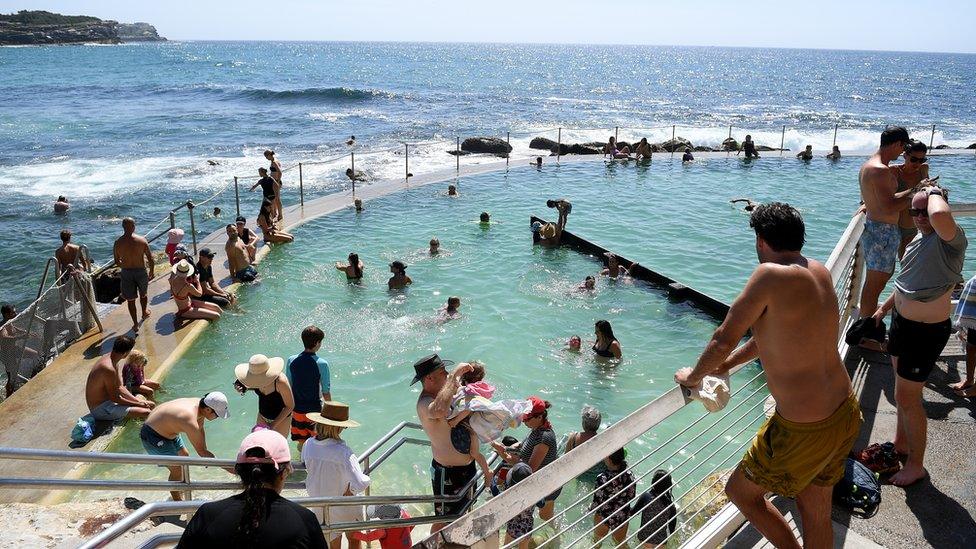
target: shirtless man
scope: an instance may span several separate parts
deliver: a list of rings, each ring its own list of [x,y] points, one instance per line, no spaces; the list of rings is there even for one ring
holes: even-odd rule
[[[414,364],[415,374],[411,386],[421,380],[423,387],[416,408],[418,417],[431,443],[433,458],[431,464],[433,494],[448,496],[458,494],[477,474],[477,468],[473,459],[468,453],[462,453],[456,450],[451,441],[451,429],[447,421],[451,402],[460,384],[461,375],[471,370],[471,364],[461,363],[449,374],[445,367],[454,363],[450,361],[442,361],[438,355],[432,354],[419,360]],[[467,497],[453,503],[435,503],[435,514],[440,516],[460,513],[470,501]],[[447,523],[436,523],[431,526],[431,533],[441,530]]]
[[[256,257],[256,248],[257,236],[255,232],[246,226],[246,218],[242,216],[238,216],[236,219],[236,229],[241,240],[244,244],[246,250],[250,261],[254,261]]]
[[[134,234],[136,226],[134,218],[128,217],[122,220],[124,234],[115,241],[113,251],[115,262],[120,269],[121,289],[122,298],[127,301],[128,309],[133,322],[133,332],[138,334],[139,323],[137,318],[135,300],[138,294],[143,315],[143,321],[151,315],[148,306],[148,284],[153,275],[155,264],[148,242],[144,237]]]
[[[859,313],[861,318],[872,316],[877,309],[879,296],[893,273],[901,236],[898,226],[899,212],[908,205],[911,192],[897,193],[897,181],[888,164],[902,153],[909,142],[908,131],[901,127],[890,127],[881,134],[880,148],[860,167],[859,184],[866,217],[860,243],[864,252],[867,271],[861,293]]]
[[[59,214],[66,214],[70,208],[67,198],[61,194],[55,202],[53,207],[54,213]]]
[[[403,289],[408,285],[412,284],[412,279],[405,273],[407,266],[403,262],[398,260],[389,264],[392,275],[388,281],[388,289],[392,290],[397,289]]]
[[[680,369],[674,379],[683,386],[694,387],[707,375],[725,374],[732,368],[759,358],[776,404],[776,413],[761,427],[751,447],[726,484],[726,494],[754,526],[777,548],[801,548],[786,521],[777,509],[763,497],[767,491],[796,499],[802,519],[804,548],[832,548],[831,500],[833,485],[843,477],[846,458],[859,433],[862,418],[849,378],[837,350],[838,305],[830,273],[822,264],[800,254],[806,233],[801,215],[788,204],[774,202],[756,207],[749,221],[756,233],[756,248],[760,263],[702,354],[695,368]],[[754,337],[735,348],[749,329]]]
[[[76,260],[78,262],[78,266],[87,271],[89,268],[89,263],[85,257],[79,257],[80,246],[70,243],[72,232],[66,229],[61,231],[60,236],[62,244],[54,253],[58,263],[58,273],[59,279],[66,272],[74,272]]]
[[[229,417],[227,397],[222,392],[209,392],[202,398],[181,398],[172,400],[159,405],[149,415],[141,429],[140,436],[143,446],[149,455],[172,456],[189,456],[179,435],[185,434],[194,448],[201,457],[215,458],[214,454],[208,450],[205,437],[204,421]],[[181,466],[169,466],[169,481],[183,481]],[[182,500],[182,493],[178,491],[171,491],[174,502]]]
[[[805,149],[797,154],[795,157],[805,161],[809,161],[813,159],[813,152],[812,145],[806,145]]]
[[[252,265],[245,246],[239,235],[238,228],[234,225],[228,224],[226,227],[226,232],[228,239],[225,245],[225,252],[228,259],[229,271],[234,279],[241,282],[249,282],[254,281],[257,277],[257,271]]]
[[[557,223],[561,229],[564,229],[568,221],[568,216],[572,211],[572,204],[564,198],[554,200],[547,200],[546,204],[548,208],[555,208],[558,213],[558,218]]]
[[[134,395],[125,387],[122,377],[122,370],[119,363],[128,356],[134,345],[134,340],[127,336],[119,336],[114,340],[111,352],[101,357],[92,367],[87,379],[85,393],[87,405],[92,416],[99,421],[115,421],[125,418],[146,418],[155,405],[152,401],[142,399]]]

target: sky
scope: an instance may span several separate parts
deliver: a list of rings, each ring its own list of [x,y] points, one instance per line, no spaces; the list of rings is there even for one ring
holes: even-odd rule
[[[7,13],[23,9],[40,9],[74,15],[89,15],[126,22],[144,21],[155,25],[161,35],[175,40],[255,40],[394,41],[684,45],[884,50],[976,53],[976,0],[887,0],[818,0],[814,1],[718,0],[677,1],[625,0],[621,2],[593,0],[496,0],[481,2],[466,0],[225,0],[80,0],[14,1],[0,0],[0,12]]]

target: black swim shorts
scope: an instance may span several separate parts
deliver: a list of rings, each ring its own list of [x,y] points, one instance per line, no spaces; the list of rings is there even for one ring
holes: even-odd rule
[[[473,460],[468,465],[451,467],[442,465],[435,460],[431,461],[431,475],[433,492],[434,496],[452,496],[460,493],[477,474],[477,467]],[[460,514],[471,500],[470,492],[455,502],[435,503],[434,507],[435,515],[439,516]]]
[[[897,375],[907,380],[917,382],[925,382],[933,369],[952,333],[952,325],[949,319],[936,323],[924,323],[905,319],[894,309],[889,334],[888,353],[893,357],[897,357]]]

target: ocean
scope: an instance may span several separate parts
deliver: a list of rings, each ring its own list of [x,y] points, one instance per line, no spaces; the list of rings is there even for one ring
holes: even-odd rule
[[[56,246],[61,228],[74,230],[76,242],[88,244],[99,264],[108,259],[121,216],[134,215],[144,231],[164,218],[169,210],[191,198],[197,202],[226,187],[236,174],[250,187],[267,147],[276,150],[283,165],[333,159],[305,169],[306,196],[342,189],[348,153],[356,152],[356,166],[376,178],[403,176],[403,142],[424,142],[410,149],[410,172],[421,173],[452,166],[455,137],[484,136],[509,137],[517,155],[529,156],[528,141],[538,135],[570,142],[601,141],[618,130],[622,140],[646,136],[653,142],[671,138],[672,131],[698,145],[718,146],[731,133],[739,139],[750,132],[759,144],[795,149],[811,143],[818,152],[829,150],[838,126],[836,141],[844,152],[870,151],[885,124],[903,124],[922,140],[961,148],[976,141],[976,55],[952,54],[694,47],[286,42],[175,42],[110,46],[0,48],[0,94],[0,195],[6,206],[2,211],[0,301],[26,305],[36,291],[44,263]],[[62,193],[74,204],[69,216],[55,217],[50,204]],[[284,180],[293,201],[297,177],[293,171]],[[486,160],[464,156],[465,163]],[[353,149],[344,143],[355,134]]]

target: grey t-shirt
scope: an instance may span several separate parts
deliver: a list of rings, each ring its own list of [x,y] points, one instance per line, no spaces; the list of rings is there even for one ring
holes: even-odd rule
[[[922,302],[929,302],[943,295],[963,280],[961,273],[963,266],[968,240],[962,228],[957,226],[956,236],[950,241],[943,241],[935,231],[926,235],[920,234],[907,245],[902,261],[902,268],[895,284],[897,289],[910,300]]]
[[[558,456],[557,441],[553,430],[542,427],[533,429],[521,444],[519,455],[522,462],[529,463],[532,454],[535,447],[539,444],[544,444],[548,446],[548,451],[539,468],[541,468],[556,460]]]

